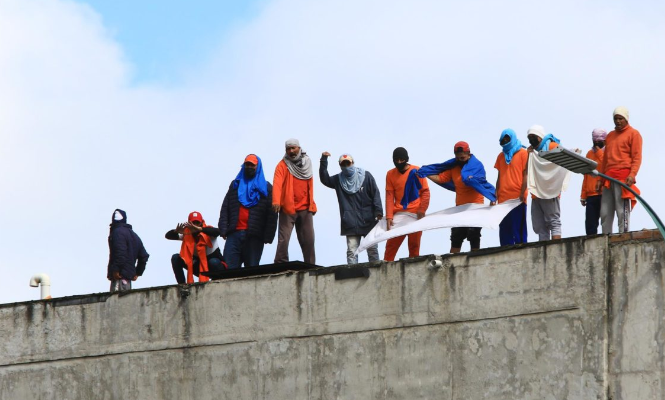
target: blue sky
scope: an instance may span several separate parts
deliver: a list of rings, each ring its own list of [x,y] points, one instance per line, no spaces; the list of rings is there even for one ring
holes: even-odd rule
[[[132,65],[132,81],[137,84],[148,83],[167,85],[179,84],[187,70],[206,62],[211,53],[232,30],[255,17],[265,0],[251,0],[235,1],[224,0],[210,1],[142,0],[138,1],[128,0],[76,0],[77,2],[91,6],[100,15],[106,28],[122,47],[128,60]]]
[[[489,182],[495,182],[494,162],[501,149],[498,143],[501,130],[512,127],[525,144],[527,128],[536,123],[557,136],[565,147],[589,150],[593,128],[612,129],[612,110],[622,104],[631,110],[630,122],[644,137],[644,161],[637,179],[643,195],[663,218],[662,157],[662,111],[665,99],[665,24],[665,2],[542,0],[470,1],[412,0],[267,0],[237,3],[136,1],[142,9],[127,1],[0,0],[0,151],[0,220],[10,232],[3,236],[4,258],[0,266],[0,303],[37,299],[39,291],[28,287],[29,277],[43,271],[51,276],[54,297],[107,291],[108,227],[114,208],[126,209],[129,221],[144,241],[150,257],[145,275],[136,282],[136,288],[174,284],[169,260],[179,247],[163,236],[196,209],[214,226],[226,191],[247,153],[261,156],[268,181],[284,153],[284,140],[296,136],[316,164],[322,152],[353,154],[357,165],[371,171],[383,192],[386,171],[393,168],[391,156],[395,146],[407,147],[412,165],[438,163],[452,157],[452,145],[461,139],[468,142],[474,155],[485,164]],[[336,194],[315,179],[317,264],[328,266],[345,263],[345,240],[340,235]],[[584,235],[584,208],[578,203],[582,176],[574,176],[561,198],[563,237]],[[448,228],[424,233],[420,254],[445,254],[450,248]],[[452,193],[433,187],[430,212],[454,206]],[[655,227],[643,208],[636,207],[630,224],[633,230]],[[499,246],[498,232],[484,229],[481,247]],[[262,263],[272,262],[276,243],[265,247]],[[293,259],[303,259],[295,239],[289,248]],[[397,258],[408,255],[404,245]]]

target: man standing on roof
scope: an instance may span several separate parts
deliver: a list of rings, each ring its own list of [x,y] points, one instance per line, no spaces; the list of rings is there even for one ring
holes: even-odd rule
[[[125,211],[117,209],[113,213],[108,240],[110,253],[107,274],[107,279],[111,281],[110,290],[112,292],[130,290],[132,281],[136,281],[144,272],[149,255],[146,251],[140,238],[133,230],[131,225],[127,223],[127,217]]]
[[[629,110],[625,107],[617,107],[613,113],[615,129],[607,135],[604,157],[599,172],[625,183],[639,194],[639,189],[635,186],[636,178],[642,162],[642,138],[640,133],[629,124]],[[629,231],[630,213],[636,202],[636,198],[631,192],[612,182],[602,179],[596,184],[599,191],[602,187],[601,216],[602,233],[606,234],[612,233],[612,229],[615,212],[618,218],[618,228],[620,233]]]
[[[598,232],[598,228],[600,217],[602,189],[597,191],[597,184],[601,178],[590,174],[585,174],[583,180],[581,194],[581,202],[582,206],[586,207],[585,216],[585,229],[587,235],[596,235]],[[586,158],[596,161],[600,168],[604,157],[604,152],[605,140],[607,136],[607,131],[597,128],[592,131],[593,146],[586,155]]]
[[[411,171],[417,171],[419,167],[408,164],[409,158],[407,150],[401,146],[393,151],[393,161],[395,168],[388,171],[386,175],[386,220],[387,230],[391,228],[395,214],[404,213],[415,214],[417,219],[423,218],[429,205],[430,193],[427,179],[419,178],[414,180],[415,186],[406,184]],[[409,257],[418,257],[422,232],[416,232],[411,234],[392,238],[387,241],[384,257],[385,261],[394,261],[396,254],[404,239],[408,236]],[[412,197],[413,201],[406,201]]]
[[[519,244],[527,242],[527,189],[527,169],[528,153],[517,136],[514,130],[505,128],[500,137],[500,144],[503,150],[497,157],[494,167],[498,172],[496,187],[497,200],[499,204],[512,199],[519,199],[521,204],[509,212],[499,225],[500,246]]]
[[[315,264],[315,237],[313,225],[313,217],[317,210],[314,200],[313,171],[311,160],[301,148],[298,139],[288,139],[285,144],[286,152],[283,158],[276,167],[273,182],[272,208],[275,213],[279,213],[278,243],[274,263],[283,263],[289,261],[288,249],[291,235],[295,225],[298,240],[303,253],[304,263]]]
[[[320,161],[319,175],[322,184],[336,190],[339,205],[341,224],[341,235],[346,236],[347,246],[347,264],[358,264],[358,257],[355,253],[363,236],[366,236],[383,216],[383,212],[379,190],[375,181],[370,172],[355,166],[353,157],[349,154],[340,155],[338,162],[342,172],[331,177],[327,172],[329,152],[323,152]],[[376,244],[367,249],[368,257],[370,262],[379,260],[378,245]]]
[[[169,231],[165,234],[166,239],[182,241],[181,249],[179,253],[173,255],[171,261],[174,274],[179,284],[189,284],[194,283],[194,276],[198,277],[200,282],[206,282],[210,280],[200,272],[217,271],[223,271],[226,267],[217,242],[217,237],[221,235],[218,228],[206,225],[202,215],[198,212],[194,211],[189,214],[187,223],[181,223],[177,224],[176,228]],[[187,277],[185,281],[183,270],[187,270]]]
[[[538,234],[540,241],[561,238],[560,203],[560,195],[567,185],[569,177],[569,171],[540,157],[537,152],[545,150],[551,150],[559,146],[560,141],[550,133],[546,135],[543,127],[539,125],[533,125],[527,132],[528,141],[532,145],[528,148],[529,152],[527,186],[532,195],[532,205],[531,209],[532,225],[534,232]]]
[[[224,249],[224,256],[229,269],[240,268],[243,263],[245,267],[259,266],[265,244],[272,243],[275,235],[277,223],[277,215],[272,209],[272,185],[265,180],[261,159],[252,153],[246,157],[239,173],[231,183],[223,201],[218,225],[222,236],[226,241]]]
[[[467,204],[484,204],[485,195],[492,203],[496,201],[495,188],[486,181],[484,166],[476,157],[471,154],[469,144],[461,140],[454,145],[454,158],[443,163],[423,166],[418,172],[418,176],[425,176],[436,183],[456,192],[456,206],[461,206]],[[459,253],[464,239],[468,240],[472,251],[480,249],[481,227],[452,227],[451,232],[451,246],[450,253]]]

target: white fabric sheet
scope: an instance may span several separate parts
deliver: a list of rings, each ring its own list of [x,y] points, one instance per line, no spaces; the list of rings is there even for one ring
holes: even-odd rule
[[[564,191],[566,191],[570,177],[570,171],[558,165],[541,158],[535,150],[529,157],[528,164],[527,188],[530,193],[541,199],[550,199],[558,197]],[[574,150],[579,154],[580,150]]]
[[[475,204],[468,204],[450,208],[427,215],[423,219],[417,220],[416,214],[400,212],[394,215],[392,228],[387,232],[385,218],[380,221],[362,240],[356,252],[358,254],[374,244],[396,237],[420,231],[444,228],[461,227],[479,227],[493,229],[498,229],[500,223],[509,212],[521,203],[517,198],[494,206]]]

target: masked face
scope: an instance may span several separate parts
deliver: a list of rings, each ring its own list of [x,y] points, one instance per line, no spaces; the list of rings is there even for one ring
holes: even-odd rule
[[[530,144],[534,149],[538,147],[540,144],[542,140],[541,138],[535,135],[529,135],[528,138],[528,140]]]
[[[250,163],[246,163],[244,166],[244,173],[243,173],[245,178],[250,179],[254,177],[256,173],[256,166]]]
[[[503,146],[507,145],[511,140],[509,135],[504,135],[500,142],[500,145]]]
[[[354,175],[355,169],[354,167],[341,167],[341,174],[348,178]]]
[[[595,141],[597,142],[593,142],[594,146],[600,149],[604,148],[605,144],[605,142],[603,141]]]
[[[396,159],[398,160],[393,160],[393,162],[395,166],[400,172],[405,170],[407,165],[407,161],[400,159]]]

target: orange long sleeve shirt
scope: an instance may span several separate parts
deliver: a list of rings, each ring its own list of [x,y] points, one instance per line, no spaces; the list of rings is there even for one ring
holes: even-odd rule
[[[640,133],[629,125],[621,132],[614,131],[610,132],[607,137],[602,165],[598,172],[607,174],[607,171],[619,169],[630,169],[629,176],[636,177],[642,162],[642,138]]]
[[[583,180],[581,194],[581,199],[584,200],[590,196],[594,196],[601,195],[601,192],[596,192],[596,184],[602,178],[589,174],[585,174]],[[594,153],[593,149],[586,154],[586,158],[596,161],[599,167],[601,166],[604,158],[604,149],[597,149]]]
[[[283,159],[276,167],[273,181],[272,204],[281,206],[284,212],[291,215],[296,213],[297,207],[306,205],[307,209],[315,214],[317,210],[313,195],[313,177],[305,181],[299,182],[293,182],[297,180],[289,171]],[[306,183],[307,192],[304,195],[303,183]],[[298,194],[297,199],[293,189],[298,189]]]
[[[430,199],[430,193],[428,183],[426,178],[419,178],[422,187],[419,192],[419,198],[409,203],[405,210],[400,203],[404,194],[404,189],[409,173],[413,169],[419,169],[419,167],[410,164],[404,173],[400,173],[396,168],[389,170],[386,175],[386,219],[392,219],[395,212],[425,213],[428,208]]]

